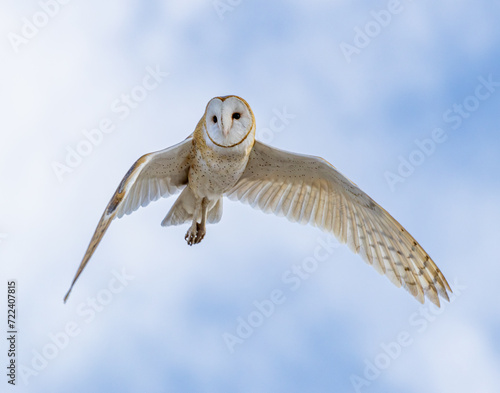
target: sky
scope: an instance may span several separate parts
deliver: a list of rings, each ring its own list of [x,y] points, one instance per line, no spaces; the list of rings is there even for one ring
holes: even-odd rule
[[[151,0],[68,0],[6,1],[0,5],[0,102],[2,125],[0,132],[0,355],[2,392],[301,392],[434,393],[497,392],[500,385],[500,319],[496,277],[500,276],[498,245],[500,144],[500,4],[484,1],[345,1]],[[212,96],[238,94],[250,103],[257,120],[257,138],[277,148],[324,157],[393,215],[423,246],[446,276],[455,294],[439,310],[428,302],[423,305],[393,285],[335,239],[313,227],[301,226],[225,199],[222,222],[209,226],[203,243],[189,248],[183,239],[188,226],[163,228],[159,225],[176,198],[163,199],[124,218],[114,221],[66,304],[62,301],[104,208],[129,167],[141,155],[179,143],[192,132]],[[7,290],[11,281],[16,281],[16,387],[8,384]],[[294,272],[298,266],[310,273],[299,278]]]

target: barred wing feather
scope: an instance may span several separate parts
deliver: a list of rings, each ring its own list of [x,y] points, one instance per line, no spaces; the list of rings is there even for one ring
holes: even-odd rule
[[[144,207],[162,197],[169,197],[184,188],[188,181],[189,160],[193,138],[189,138],[182,142],[163,150],[145,155],[137,160],[124,177],[103,213],[69,290],[64,299],[66,301],[75,283],[99,244],[106,231],[113,220],[132,213],[140,207]]]
[[[330,164],[321,158],[292,153],[276,149],[256,141],[246,169],[241,179],[227,194],[230,199],[241,201],[265,212],[287,217],[290,221],[317,226],[324,231],[333,233],[342,243],[347,243],[351,250],[361,255],[363,259],[380,273],[386,275],[392,283],[399,287],[403,287],[422,304],[425,296],[439,307],[439,296],[449,301],[448,292],[452,292],[443,274],[420,245],[393,217],[353,183],[341,174]]]

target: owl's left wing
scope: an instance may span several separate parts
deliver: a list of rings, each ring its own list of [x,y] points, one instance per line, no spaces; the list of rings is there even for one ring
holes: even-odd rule
[[[237,184],[226,194],[230,199],[239,200],[263,211],[285,217],[291,221],[314,225],[327,232],[332,232],[342,244],[347,242],[352,251],[359,254],[380,273],[385,275],[398,287],[402,286],[423,304],[425,296],[439,307],[439,295],[449,301],[448,293],[451,289],[442,273],[422,247],[393,217],[353,183],[341,174],[330,164],[322,158],[297,154],[276,149],[256,141],[245,172]]]

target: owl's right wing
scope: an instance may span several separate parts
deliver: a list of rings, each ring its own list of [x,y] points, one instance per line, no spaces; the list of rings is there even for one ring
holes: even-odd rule
[[[322,158],[297,154],[276,149],[256,141],[252,151],[245,171],[238,183],[226,194],[230,199],[242,201],[267,213],[271,213],[288,218],[291,222],[309,223],[335,235],[343,243],[347,242],[352,251],[359,254],[380,273],[385,275],[398,287],[402,286],[423,304],[424,295],[439,307],[439,295],[448,300],[448,293],[451,289],[442,273],[422,247],[416,241],[393,217],[353,183]]]
[[[188,137],[183,142],[163,150],[145,155],[138,159],[129,170],[121,182],[106,208],[100,220],[67,294],[63,300],[66,301],[75,283],[91,257],[114,218],[120,218],[135,211],[141,206],[145,207],[151,202],[163,197],[171,196],[183,188],[187,184],[192,142],[192,138]]]

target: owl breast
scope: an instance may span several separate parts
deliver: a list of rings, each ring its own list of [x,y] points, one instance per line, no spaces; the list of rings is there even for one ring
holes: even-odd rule
[[[213,149],[208,147],[205,142],[199,143],[195,140],[193,148],[190,170],[188,175],[190,188],[200,198],[206,197],[212,200],[216,200],[233,187],[238,181],[245,170],[248,161],[250,149],[246,148],[219,149]]]

